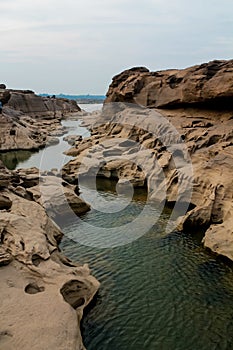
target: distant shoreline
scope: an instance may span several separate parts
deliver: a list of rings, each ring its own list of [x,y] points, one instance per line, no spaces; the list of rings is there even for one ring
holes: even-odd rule
[[[39,94],[39,96],[46,97],[64,98],[67,99],[76,100],[77,103],[93,104],[100,103],[100,104],[103,103],[106,97],[105,95],[68,95],[64,94],[54,95],[43,93],[44,94]]]

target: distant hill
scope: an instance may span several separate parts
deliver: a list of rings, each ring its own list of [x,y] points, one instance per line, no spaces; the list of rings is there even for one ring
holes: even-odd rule
[[[88,95],[90,94],[84,95],[75,95],[57,94],[59,95],[55,95],[58,98],[63,98],[75,100],[79,103],[103,103],[104,99],[105,101],[106,96],[102,95]],[[44,94],[40,94],[40,96],[46,97],[47,96],[55,96],[50,94],[42,93]]]

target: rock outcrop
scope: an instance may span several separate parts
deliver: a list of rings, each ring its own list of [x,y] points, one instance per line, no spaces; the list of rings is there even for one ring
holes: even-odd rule
[[[34,117],[55,118],[60,118],[68,113],[81,111],[81,110],[75,101],[62,98],[43,97],[36,95],[33,91],[27,90],[9,90],[11,95],[11,96],[8,102],[8,106],[13,109],[20,111],[26,114]]]
[[[170,205],[178,204],[177,209],[181,210],[183,216],[178,219],[178,228],[188,232],[204,232],[203,244],[213,252],[233,260],[233,196],[232,183],[233,161],[233,110],[231,102],[233,98],[233,60],[229,61],[215,61],[179,71],[173,70],[151,73],[146,68],[136,68],[123,72],[114,78],[108,92],[104,110],[99,119],[91,122],[92,136],[82,141],[78,141],[68,153],[77,157],[64,167],[63,172],[76,182],[79,175],[100,176],[118,179],[120,185],[130,181],[133,186],[146,186],[151,200],[161,203],[165,201]],[[135,102],[139,105],[129,106],[128,102]]]
[[[84,307],[91,301],[99,286],[97,280],[91,276],[87,265],[79,266],[66,259],[59,251],[58,245],[62,237],[62,233],[59,228],[44,209],[41,197],[39,173],[37,169],[16,171],[10,174],[0,163],[0,276],[1,280],[0,291],[1,296],[0,347],[2,349],[84,349],[80,332],[80,321],[82,317]],[[63,181],[60,185],[66,188],[65,197],[69,192],[68,201],[72,208],[89,209],[85,202],[81,207],[81,201],[74,193],[73,189]],[[46,185],[49,193],[51,193],[50,186],[54,189],[51,177]],[[52,212],[58,210],[59,203],[56,203],[56,207]],[[60,199],[60,203],[64,208],[64,206]],[[49,203],[47,194],[47,205]],[[45,180],[41,180],[43,185]]]
[[[26,115],[21,112],[15,111],[10,109],[6,107],[3,114],[0,115],[0,121],[1,125],[0,134],[0,151],[27,150],[34,150],[39,149],[54,142],[57,135],[64,134],[65,132],[64,128],[61,125],[61,120],[55,118],[51,121],[46,119],[36,119],[32,117]]]
[[[6,86],[4,84],[0,84],[0,100],[4,106],[10,99],[11,95],[9,91],[7,89],[6,91]]]
[[[69,115],[75,115],[81,111],[76,102],[71,100],[56,98],[42,97],[29,90],[24,91],[20,90],[14,90],[0,89],[0,99],[4,105],[3,112],[0,116],[0,122],[1,126],[0,133],[0,151],[15,150],[33,150],[41,148],[54,142],[54,136],[65,134],[61,125],[61,118],[64,118]]]
[[[35,349],[84,349],[80,329],[80,323],[85,306],[89,304],[99,287],[99,282],[91,275],[87,265],[80,266],[70,261],[60,253],[59,246],[62,236],[62,232],[55,222],[64,221],[71,215],[80,215],[89,210],[90,206],[79,197],[79,190],[77,186],[67,183],[60,175],[58,171],[40,174],[38,168],[22,169],[12,172],[8,171],[0,161],[0,277],[1,281],[0,290],[1,297],[0,344],[0,349],[20,349],[24,350]],[[0,99],[3,105],[3,110],[0,116],[0,151],[15,150],[27,150],[38,149],[56,141],[55,136],[63,135],[65,131],[61,124],[61,119],[69,115],[76,116],[80,110],[75,101],[37,96],[31,91],[25,91],[7,90],[5,84],[0,85]]]
[[[189,107],[201,107],[205,106],[211,108],[223,110],[228,109],[233,107],[233,60],[225,61],[216,60],[181,70],[174,69],[162,71],[152,72],[145,68],[135,68],[127,70],[114,77],[107,93],[107,97],[106,102],[125,102],[136,103],[151,108],[159,108]]]

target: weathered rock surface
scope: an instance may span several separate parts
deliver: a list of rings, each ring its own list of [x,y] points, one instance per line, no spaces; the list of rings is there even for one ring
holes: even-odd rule
[[[83,139],[81,135],[70,135],[66,136],[62,139],[67,142],[68,142],[68,144],[72,146],[75,145],[76,141],[77,142],[83,141],[81,140]]]
[[[81,111],[76,102],[77,101],[60,98],[42,97],[37,95],[32,91],[28,90],[24,91],[20,90],[10,90],[11,97],[8,102],[8,106],[13,109],[20,111],[28,115],[35,117],[58,118],[59,118],[68,113]]]
[[[32,119],[30,117],[26,117],[20,113],[11,113],[8,108],[9,114],[3,113],[0,117],[1,128],[0,131],[0,151],[12,150],[25,149],[25,150],[36,149],[45,146],[47,142],[47,131],[43,130],[43,122],[36,122]],[[57,126],[59,123],[57,120]]]
[[[7,179],[7,183],[2,183],[0,191],[0,277],[1,281],[0,288],[1,301],[0,306],[1,317],[0,322],[0,349],[18,350],[40,349],[84,349],[79,327],[84,307],[91,301],[99,286],[97,280],[91,276],[87,265],[79,266],[66,259],[59,251],[58,245],[62,237],[62,233],[57,225],[47,214],[42,204],[39,188],[40,182],[38,169],[21,170],[10,173],[1,164],[0,169],[0,179]],[[72,186],[63,181],[60,186],[66,186],[67,193],[72,193],[71,203],[77,204]],[[50,177],[47,187],[54,186]]]
[[[107,93],[107,97],[106,102],[125,102],[136,103],[151,108],[157,108],[191,106],[197,105],[197,107],[204,105],[213,108],[228,109],[233,107],[233,60],[225,61],[217,60],[180,70],[174,69],[149,73],[148,69],[139,67],[127,70],[114,77]]]
[[[205,233],[203,244],[214,252],[226,256],[233,261],[233,194],[232,187],[233,153],[232,143],[233,127],[232,121],[233,115],[233,60],[223,61],[214,61],[181,70],[170,70],[155,72],[150,72],[146,69],[136,68],[124,72],[113,78],[113,81],[109,88],[106,102],[133,102],[151,108],[160,108],[160,113],[167,118],[176,128],[184,140],[190,152],[194,174],[194,182],[192,202],[196,207],[187,214],[183,222],[183,227],[186,231],[204,229]],[[147,146],[154,148],[153,140],[148,139]]]
[[[56,221],[57,220],[63,220],[72,214],[80,215],[90,210],[90,206],[78,196],[79,191],[76,185],[70,184],[61,178],[60,174],[55,172],[39,173],[39,169],[35,168],[31,168],[27,169],[19,169],[12,172],[12,176],[11,183],[13,187],[12,191],[19,196],[25,198],[33,200],[41,205],[46,211],[49,216]],[[1,197],[0,198],[0,207],[1,205]],[[3,199],[2,203],[5,203]]]
[[[183,71],[166,71],[153,74],[141,68],[127,71],[114,78],[109,90],[103,113],[97,121],[91,120],[92,136],[78,143],[68,153],[77,156],[63,168],[64,173],[76,182],[81,175],[98,176],[119,179],[119,182],[129,181],[135,186],[147,186],[150,199],[161,202],[166,200],[168,204],[179,203],[181,208],[186,206],[190,202],[187,214],[179,221],[179,228],[189,232],[206,231],[202,242],[215,253],[226,256],[233,261],[233,196],[232,183],[233,161],[233,110],[228,99],[233,96],[233,76],[232,71],[233,61],[214,62],[190,68]],[[139,104],[151,107],[164,107],[158,110],[126,105],[122,102],[135,101]],[[168,81],[174,74],[177,78],[182,77],[182,81],[176,86],[169,87]],[[161,88],[150,84],[153,79],[157,81],[162,79]],[[140,88],[135,87],[134,82],[138,82]],[[150,93],[150,102],[145,96]],[[187,149],[187,154],[182,151],[183,147]],[[108,102],[124,101],[117,104]],[[190,156],[190,162],[187,167],[187,160]],[[222,104],[222,97],[227,104]],[[171,132],[171,125],[176,132]]]
[[[0,151],[15,150],[27,150],[38,149],[47,145],[50,145],[55,142],[54,136],[59,136],[64,134],[65,132],[61,125],[61,118],[65,118],[67,115],[80,113],[81,109],[78,106],[75,101],[64,99],[44,97],[38,96],[31,91],[23,91],[0,89],[0,100],[4,103],[3,112],[0,116],[0,122],[1,126],[0,133]]]
[[[11,179],[11,172],[6,169],[1,160],[0,161],[0,191],[2,188],[6,188],[10,185]]]

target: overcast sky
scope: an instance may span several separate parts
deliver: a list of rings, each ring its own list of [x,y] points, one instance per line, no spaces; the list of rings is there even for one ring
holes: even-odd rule
[[[233,0],[96,0],[0,0],[0,16],[1,20],[0,33],[0,82],[5,82],[9,88],[31,89],[37,92],[81,94],[105,94],[112,77],[123,70],[135,66],[145,66],[152,70],[157,70],[169,68],[181,68],[215,59],[228,59],[233,58]]]

